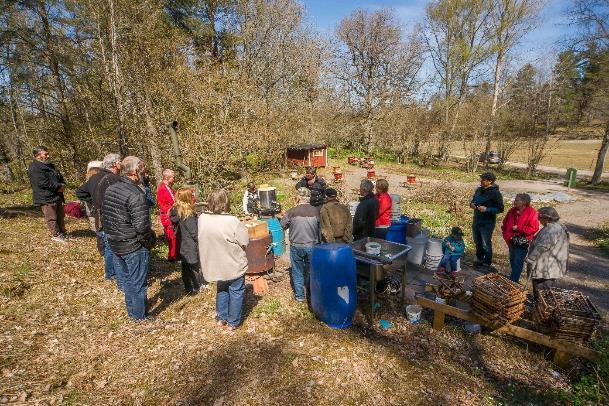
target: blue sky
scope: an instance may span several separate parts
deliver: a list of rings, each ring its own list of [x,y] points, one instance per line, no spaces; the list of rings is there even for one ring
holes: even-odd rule
[[[338,22],[357,8],[363,8],[372,10],[384,7],[392,7],[407,30],[415,24],[423,21],[427,0],[330,0],[303,0],[308,16],[309,21],[322,32],[332,34]],[[521,65],[527,62],[537,63],[549,68],[553,62],[553,57],[561,47],[560,41],[567,38],[573,31],[573,27],[569,25],[564,13],[570,4],[572,0],[547,0],[546,4],[539,17],[537,27],[524,38],[518,50],[519,59],[513,62],[517,65]]]

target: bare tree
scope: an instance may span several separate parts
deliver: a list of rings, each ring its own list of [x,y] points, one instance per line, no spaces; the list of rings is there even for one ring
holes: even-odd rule
[[[412,36],[406,44],[402,37],[402,28],[391,10],[387,9],[371,12],[359,8],[339,23],[336,34],[344,46],[339,54],[338,80],[346,87],[353,104],[362,112],[365,122],[365,147],[369,153],[374,149],[376,142],[373,127],[376,114],[378,110],[396,100],[401,100],[412,92],[416,77],[422,63],[420,42]]]
[[[426,27],[424,35],[428,52],[431,57],[435,71],[439,79],[439,83],[442,94],[444,114],[444,128],[440,139],[438,154],[443,161],[448,157],[448,146],[450,141],[454,140],[455,131],[463,100],[470,90],[473,80],[491,54],[491,39],[489,24],[491,5],[489,0],[437,0],[432,2],[427,6],[426,19]]]
[[[602,141],[597,156],[596,163],[592,179],[592,184],[598,184],[601,180],[605,161],[609,147],[609,65],[609,0],[575,0],[570,13],[571,19],[582,28],[577,42],[595,48],[595,52],[599,59],[598,63],[599,71],[591,78],[594,83],[592,94],[592,101],[589,105],[590,114],[604,121],[604,131]]]
[[[491,144],[495,129],[499,97],[501,89],[501,80],[504,67],[507,58],[510,53],[519,42],[535,25],[535,18],[541,6],[541,0],[492,0],[492,4],[489,21],[490,21],[491,29],[494,71],[493,80],[493,95],[490,113],[490,122],[486,137],[485,151],[487,157],[491,148]]]

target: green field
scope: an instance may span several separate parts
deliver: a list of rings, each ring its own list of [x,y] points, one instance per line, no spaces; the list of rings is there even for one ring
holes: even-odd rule
[[[548,166],[562,168],[574,167],[580,170],[593,170],[596,162],[597,153],[601,144],[601,140],[568,140],[552,139],[548,145],[547,154],[540,164],[544,166]],[[509,161],[526,163],[527,159],[526,144],[523,148],[516,150]],[[464,156],[462,142],[454,143],[453,155]],[[492,149],[497,149],[494,144]],[[608,158],[604,163],[608,164]]]

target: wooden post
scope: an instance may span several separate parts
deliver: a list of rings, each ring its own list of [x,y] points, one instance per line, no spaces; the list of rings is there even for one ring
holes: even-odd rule
[[[445,320],[445,313],[441,311],[436,309],[434,312],[433,322],[432,326],[434,330],[439,331],[443,329]]]

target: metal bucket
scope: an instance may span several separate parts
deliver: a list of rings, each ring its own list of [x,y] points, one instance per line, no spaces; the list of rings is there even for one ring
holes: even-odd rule
[[[441,257],[443,254],[443,250],[442,246],[443,240],[438,238],[430,238],[427,240],[426,251],[426,255],[430,257]]]
[[[267,187],[258,189],[258,193],[260,200],[260,204],[261,208],[266,209],[272,209],[276,201],[276,187]]]

